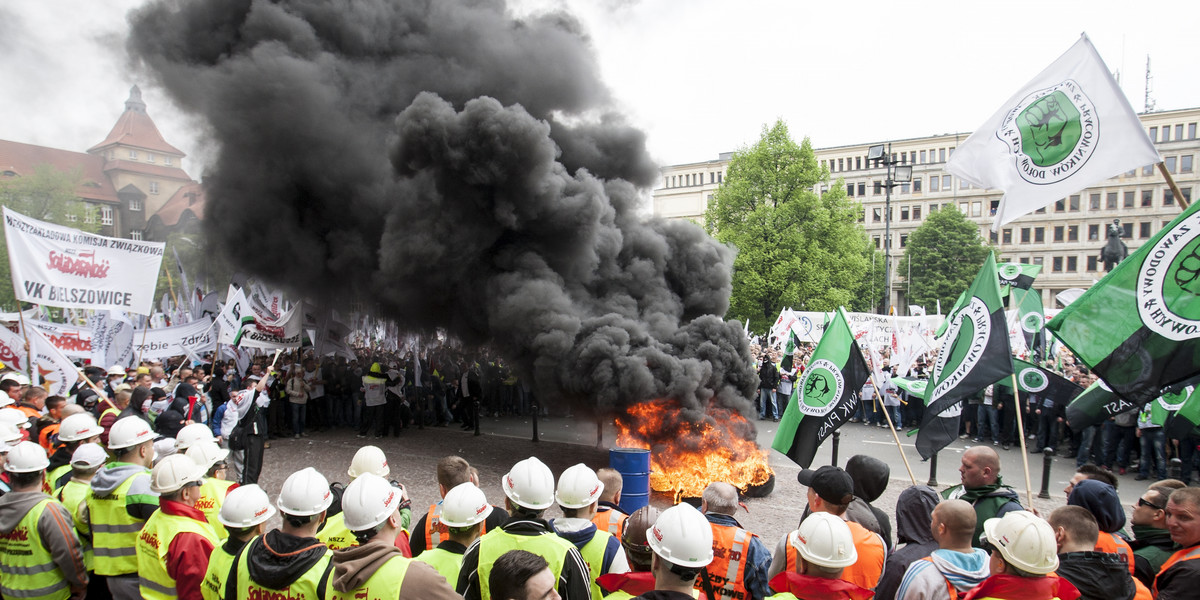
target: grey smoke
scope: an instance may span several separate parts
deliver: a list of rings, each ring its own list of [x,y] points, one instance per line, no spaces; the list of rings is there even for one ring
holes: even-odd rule
[[[207,234],[243,269],[333,306],[361,297],[409,330],[443,328],[469,342],[489,342],[533,379],[541,397],[608,409],[651,398],[677,397],[695,419],[708,399],[749,414],[748,399],[757,382],[739,324],[721,320],[728,306],[732,253],[690,223],[643,219],[637,215],[638,189],[651,185],[657,172],[644,147],[644,136],[613,111],[586,35],[577,20],[562,12],[514,21],[500,1],[162,0],[132,13],[129,49],[181,107],[202,116],[217,154],[205,176],[208,192]]]

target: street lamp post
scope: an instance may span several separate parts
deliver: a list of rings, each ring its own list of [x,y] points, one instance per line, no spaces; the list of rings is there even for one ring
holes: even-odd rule
[[[882,163],[886,169],[886,176],[883,186],[885,190],[885,234],[883,243],[885,252],[884,285],[884,298],[882,314],[889,314],[891,306],[891,272],[890,251],[891,247],[890,238],[890,223],[892,215],[890,206],[891,190],[901,183],[908,182],[912,179],[912,165],[899,166],[899,162],[891,152],[889,143],[871,146],[868,150],[867,162],[874,161],[876,166]]]

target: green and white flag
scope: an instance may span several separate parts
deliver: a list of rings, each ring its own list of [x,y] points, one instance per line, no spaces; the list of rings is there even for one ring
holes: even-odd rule
[[[897,387],[905,391],[912,397],[924,400],[925,398],[928,381],[921,379],[914,379],[905,377],[893,376],[891,380]]]
[[[1164,388],[1183,382],[1200,372],[1200,203],[1193,203],[1190,207],[1050,321],[1046,327],[1100,377],[1117,394],[1139,407],[1158,398]]]
[[[1014,288],[1029,290],[1042,269],[1042,265],[1009,262],[998,264],[998,272],[1001,297],[1009,296],[1010,291]]]
[[[1057,405],[1064,406],[1084,391],[1082,387],[1054,372],[1029,362],[1014,357],[1012,361],[1015,376],[1019,390],[1023,396],[1036,395],[1040,397],[1053,399]],[[997,384],[1008,388],[1012,388],[1012,377],[999,380]]]
[[[1039,360],[1045,355],[1045,316],[1040,291],[1027,289],[1015,291],[1012,297],[1017,306],[1017,324],[1024,339],[1024,346],[1030,350],[1030,357]]]
[[[1189,435],[1200,435],[1200,394],[1195,393],[1194,387],[1190,386],[1185,390],[1186,398],[1178,407],[1174,415],[1167,423],[1165,428],[1168,439],[1184,439]]]
[[[1066,406],[1065,417],[1072,429],[1078,431],[1093,425],[1101,424],[1110,418],[1119,414],[1140,409],[1143,405],[1130,402],[1121,398],[1112,392],[1102,380],[1097,380],[1088,387]]]
[[[1107,178],[1161,160],[1131,106],[1085,33],[1071,48],[1010,98],[953,153],[945,169],[977,187],[1004,190],[993,224],[993,231],[1012,221]]]
[[[771,446],[804,468],[809,468],[820,444],[853,415],[859,404],[862,387],[869,377],[869,372],[858,344],[849,327],[844,311],[839,309],[815,349],[802,378],[794,388]]]
[[[928,458],[957,438],[963,400],[1013,373],[1009,340],[1003,307],[1001,303],[994,255],[990,253],[959,307],[948,315],[948,328],[941,340],[941,348],[930,378],[926,406],[916,443],[917,448],[923,458]]]

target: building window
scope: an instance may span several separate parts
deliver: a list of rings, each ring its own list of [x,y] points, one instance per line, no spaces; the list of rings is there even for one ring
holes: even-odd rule
[[[1052,259],[1052,272],[1063,272],[1063,257],[1059,256],[1053,256]]]
[[[942,189],[946,191],[952,191],[952,175],[942,175]]]
[[[1196,139],[1196,131],[1197,123],[1189,123],[1188,126],[1188,139]]]
[[[143,211],[143,203],[141,199],[131,199],[129,203],[129,211]]]
[[[1068,256],[1066,259],[1066,271],[1071,272],[1076,272],[1078,269],[1078,258],[1075,256]]]
[[[839,157],[838,162],[838,171],[840,172],[845,170],[844,167],[844,159]]]
[[[1184,139],[1184,124],[1177,124],[1175,127],[1175,137],[1176,141],[1180,141]]]
[[[873,236],[873,239],[876,250],[881,248],[881,237],[879,236]]]
[[[865,187],[865,182],[859,182],[857,185],[857,196],[866,196]]]
[[[910,186],[911,186],[910,182],[900,182],[900,189],[902,194],[908,194],[910,191]]]
[[[1151,222],[1141,222],[1139,225],[1139,235],[1142,239],[1146,239],[1151,237]]]
[[[908,221],[910,216],[910,210],[908,206],[902,206],[900,210],[900,221]]]
[[[982,217],[982,201],[974,201],[971,206],[971,217]]]
[[[1089,272],[1093,272],[1097,271],[1098,263],[1098,257],[1090,254],[1087,258],[1087,266],[1086,270]]]
[[[862,166],[862,157],[856,157],[855,160],[855,170],[861,170]]]
[[[855,187],[853,183],[849,183],[851,184],[847,184],[847,196],[853,197],[854,195]]]
[[[932,192],[936,192],[940,190],[939,183],[940,181],[939,176],[930,176],[929,181],[929,190]]]
[[[138,152],[135,150],[129,150],[128,152],[128,156],[129,160],[137,160],[138,158]]]
[[[1079,212],[1081,207],[1080,199],[1080,195],[1071,195],[1069,199],[1068,207],[1070,212]]]
[[[1108,192],[1106,195],[1106,201],[1105,208],[1108,210],[1113,210],[1117,209],[1118,203],[1118,192]]]
[[[1191,199],[1191,187],[1186,187],[1180,189],[1180,190],[1185,201],[1190,205]]]
[[[878,207],[873,208],[873,222],[880,222],[882,219],[882,209]]]
[[[912,220],[921,220],[921,214],[922,210],[920,204],[912,207]]]
[[[1167,125],[1162,127],[1162,142],[1169,142],[1171,137],[1170,135],[1171,131],[1171,125]]]
[[[994,244],[998,243],[998,236],[996,232],[994,231],[989,231],[989,237],[990,243]]]
[[[1149,130],[1149,137],[1153,143],[1158,141],[1158,127],[1150,127]]]
[[[69,222],[73,222],[71,223],[77,222],[78,218],[76,214],[72,213],[67,213],[66,216],[66,220]]]
[[[718,184],[723,183],[723,172],[718,172],[717,175],[717,182]]]
[[[1029,258],[1025,257],[1020,257],[1017,261],[1021,264],[1029,264]]]
[[[1042,227],[1035,227],[1034,230],[1034,243],[1044,243],[1045,239],[1045,229]]]
[[[1123,237],[1131,240],[1133,237],[1133,223],[1122,223]]]
[[[169,166],[173,164],[173,158],[169,156],[164,156],[164,164]]]
[[[149,189],[151,194],[159,194],[159,183],[156,181],[150,181],[149,184]]]
[[[1141,207],[1153,207],[1153,190],[1142,190]]]
[[[1002,235],[1002,244],[1012,244],[1012,229],[1008,228],[1003,230]]]
[[[919,152],[919,158],[920,164],[924,164],[926,161],[926,152],[927,151],[923,150]],[[1193,125],[1193,130],[1194,128],[1194,123]]]
[[[873,195],[880,195],[882,192],[882,182],[878,180],[873,182]]]
[[[130,232],[130,239],[139,241],[143,239],[143,232],[140,230],[134,230]]]
[[[1135,191],[1126,191],[1124,193],[1123,208],[1135,208]]]
[[[1185,155],[1180,157],[1180,173],[1191,173],[1193,170],[1193,155]]]
[[[1044,257],[1042,256],[1036,256],[1032,258],[1032,264],[1037,265],[1044,265]]]
[[[1173,174],[1177,172],[1176,168],[1177,164],[1177,156],[1170,156],[1164,158],[1165,167],[1169,172]]]
[[[900,247],[902,248],[906,247],[907,240],[908,236],[907,234],[904,234],[900,235]]]
[[[1142,176],[1149,176],[1153,175],[1154,171],[1155,165],[1151,164],[1152,165],[1147,165],[1142,168]]]
[[[1079,237],[1079,225],[1072,225],[1067,227],[1067,242],[1077,242]]]
[[[1053,232],[1053,242],[1063,242],[1065,239],[1065,226],[1055,226]]]
[[[917,177],[912,180],[912,188],[914,193],[922,193],[922,178]]]
[[[1097,241],[1099,237],[1099,225],[1088,225],[1088,241]]]
[[[1065,199],[1060,199],[1055,202],[1055,212],[1062,213],[1060,212],[1065,212],[1066,207],[1066,203]]]
[[[1028,243],[1032,240],[1030,234],[1031,232],[1030,228],[1021,228],[1021,234],[1020,238],[1022,243]]]
[[[96,215],[97,211],[95,207],[88,204],[84,212],[84,222],[88,224],[94,224],[96,221]]]
[[[1036,214],[1045,214],[1046,212],[1046,207],[1043,206],[1035,211]]]
[[[1098,193],[1094,193],[1089,195],[1089,210],[1094,211],[1100,210],[1101,202],[1101,195]]]
[[[155,155],[152,153],[147,153],[147,162],[152,163],[156,162],[155,161]]]
[[[102,206],[100,210],[100,220],[101,224],[106,226],[110,226],[114,224],[114,220],[112,207],[108,206]]]
[[[1163,190],[1163,206],[1174,206],[1175,202],[1173,191],[1168,188]]]
[[[942,163],[946,162],[946,150],[947,149],[943,148],[939,150],[939,158],[938,162]]]

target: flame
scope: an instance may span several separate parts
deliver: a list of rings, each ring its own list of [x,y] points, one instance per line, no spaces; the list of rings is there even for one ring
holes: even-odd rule
[[[735,411],[709,405],[702,419],[688,418],[675,400],[659,399],[634,405],[626,409],[626,414],[616,417],[617,446],[651,450],[650,486],[653,490],[674,494],[676,502],[683,497],[700,497],[709,483],[716,481],[728,482],[744,492],[750,487],[765,484],[774,473],[768,463],[769,451],[758,447],[753,434],[754,426]]]

